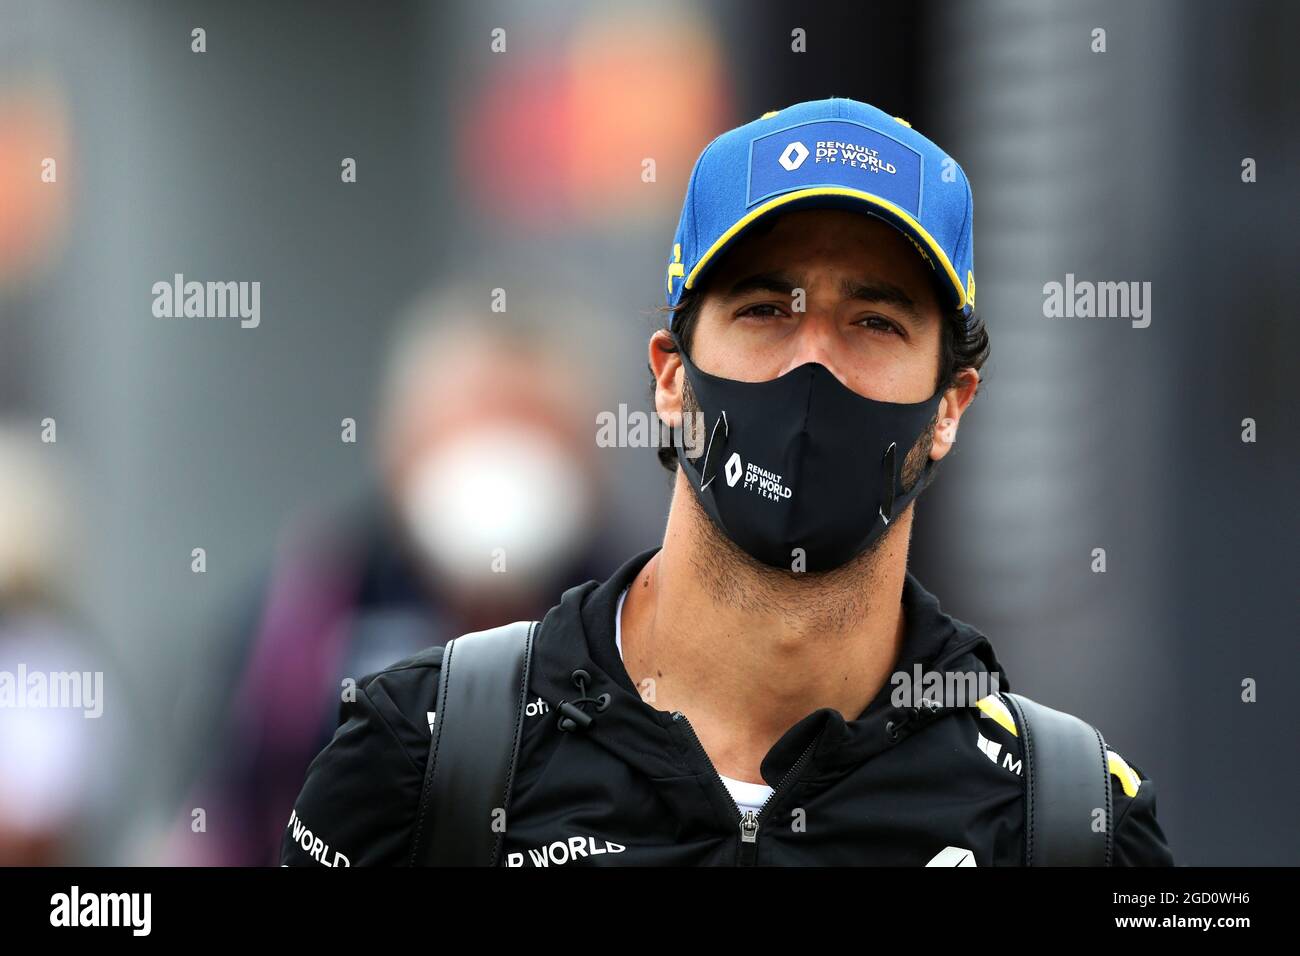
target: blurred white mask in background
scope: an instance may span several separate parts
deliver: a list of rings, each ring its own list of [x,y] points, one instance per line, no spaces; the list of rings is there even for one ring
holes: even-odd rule
[[[425,557],[438,587],[477,594],[487,591],[520,593],[545,584],[575,558],[588,539],[595,509],[590,478],[558,440],[541,430],[524,424],[502,422],[447,438],[413,464],[401,496],[401,510],[410,536]]]

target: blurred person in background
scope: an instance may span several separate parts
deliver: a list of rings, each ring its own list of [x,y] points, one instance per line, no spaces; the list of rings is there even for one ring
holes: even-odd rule
[[[489,310],[486,285],[482,293],[467,288],[423,299],[393,344],[382,392],[376,499],[345,515],[301,517],[287,530],[253,623],[238,692],[232,697],[221,751],[186,804],[165,858],[181,864],[271,865],[306,767],[334,733],[347,682],[427,646],[498,623],[502,615],[528,618],[544,612],[556,590],[581,582],[607,565],[593,549],[604,506],[591,422],[590,371],[549,345],[556,325]],[[202,808],[203,827],[195,826],[197,808]]]
[[[47,460],[48,449],[35,436],[30,422],[0,426],[0,866],[84,864],[102,862],[111,840],[109,822],[119,809],[132,700],[120,681],[120,668],[110,666],[113,657],[71,608],[64,589],[71,553],[67,532],[73,525],[61,475]]]

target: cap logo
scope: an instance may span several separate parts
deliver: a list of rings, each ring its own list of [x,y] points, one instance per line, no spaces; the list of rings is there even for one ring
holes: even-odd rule
[[[793,171],[799,168],[807,158],[809,154],[808,148],[798,141],[793,141],[780,156],[778,162],[788,171]]]
[[[876,195],[897,205],[913,216],[918,216],[921,196],[922,158],[918,151],[882,132],[857,122],[839,119],[813,121],[756,137],[750,142],[749,177],[746,201],[749,206],[791,190],[820,186],[856,189]]]

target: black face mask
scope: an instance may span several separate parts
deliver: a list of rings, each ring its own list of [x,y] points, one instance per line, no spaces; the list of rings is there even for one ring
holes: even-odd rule
[[[842,565],[868,548],[926,485],[935,463],[927,460],[925,471],[905,494],[901,490],[904,459],[935,416],[943,391],[918,404],[898,404],[870,400],[845,387],[824,365],[809,362],[769,382],[748,383],[712,376],[695,367],[677,340],[687,379],[698,401],[704,422],[703,453],[691,460],[679,441],[677,456],[704,509],[733,542],[762,563],[789,570],[824,571]]]

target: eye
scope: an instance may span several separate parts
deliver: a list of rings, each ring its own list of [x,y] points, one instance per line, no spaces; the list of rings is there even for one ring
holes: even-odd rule
[[[745,316],[759,318],[771,318],[782,317],[784,314],[780,307],[772,303],[756,303],[745,307],[737,312],[737,317]]]
[[[879,315],[870,315],[863,318],[858,324],[862,325],[877,334],[882,334],[903,335],[901,328],[895,323]]]

